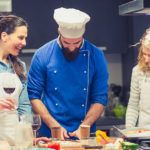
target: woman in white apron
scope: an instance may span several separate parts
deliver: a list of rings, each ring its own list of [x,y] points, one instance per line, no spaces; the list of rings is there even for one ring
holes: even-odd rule
[[[127,128],[137,126],[141,127],[148,126],[150,127],[150,28],[148,28],[142,37],[139,43],[140,45],[138,60],[138,64],[133,68],[132,75],[130,91],[130,97],[127,109],[126,118],[126,126]]]
[[[14,145],[15,135],[15,128],[18,121],[18,115],[26,114],[30,114],[31,112],[31,107],[27,92],[26,79],[25,75],[26,71],[25,64],[19,59],[17,57],[21,49],[26,45],[27,29],[27,25],[26,21],[19,17],[13,15],[9,15],[5,17],[3,17],[0,21],[0,140],[6,140],[8,141],[10,145]]]

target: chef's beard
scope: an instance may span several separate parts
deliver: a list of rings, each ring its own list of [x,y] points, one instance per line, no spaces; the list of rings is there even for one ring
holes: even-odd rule
[[[65,58],[69,61],[71,61],[75,60],[78,56],[80,49],[81,45],[80,44],[79,48],[76,48],[72,51],[70,51],[70,49],[66,47],[64,47],[61,41],[60,41],[62,49],[63,54]]]

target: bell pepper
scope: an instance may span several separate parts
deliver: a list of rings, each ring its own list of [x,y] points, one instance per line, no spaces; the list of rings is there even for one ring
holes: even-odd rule
[[[56,142],[51,142],[48,144],[48,148],[52,148],[56,150],[60,150],[60,144]]]

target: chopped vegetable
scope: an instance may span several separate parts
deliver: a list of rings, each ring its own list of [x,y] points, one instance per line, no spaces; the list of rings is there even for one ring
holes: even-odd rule
[[[100,144],[107,144],[107,140],[110,139],[106,134],[104,131],[98,130],[96,132],[97,143]]]
[[[98,130],[96,132],[96,137],[101,137],[101,135],[104,139],[108,140],[106,139],[110,139],[109,138],[104,131]]]
[[[56,150],[60,150],[60,144],[55,142],[51,142],[48,144],[48,148],[52,148]]]
[[[139,146],[139,144],[128,142],[124,142],[120,143],[122,144],[122,149],[125,150],[136,150]]]

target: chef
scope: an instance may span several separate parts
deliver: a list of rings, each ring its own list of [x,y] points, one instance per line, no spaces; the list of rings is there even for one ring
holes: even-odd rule
[[[95,122],[101,115],[107,102],[107,98],[108,86],[107,82],[108,80],[108,76],[107,67],[103,52],[100,49],[83,38],[86,23],[90,21],[90,16],[87,14],[79,10],[71,8],[59,8],[54,10],[54,18],[58,26],[58,31],[59,37],[47,43],[38,49],[34,55],[29,72],[28,79],[28,88],[29,98],[31,101],[33,109],[36,113],[40,114],[43,122],[40,131],[41,135],[50,137],[52,127],[61,126],[61,139],[75,137],[80,139],[80,125],[89,125],[91,128],[91,133],[96,131],[96,127]]]

